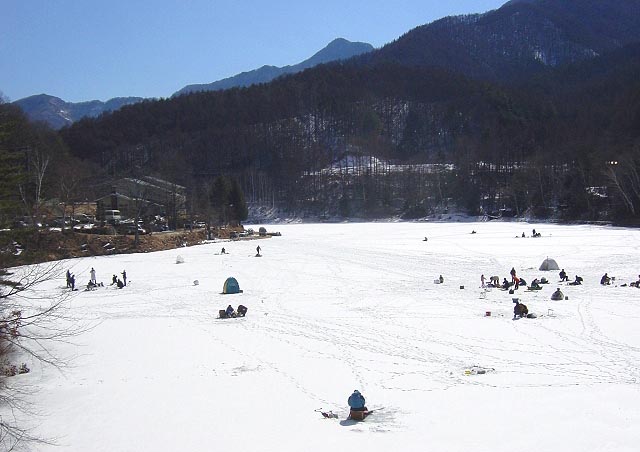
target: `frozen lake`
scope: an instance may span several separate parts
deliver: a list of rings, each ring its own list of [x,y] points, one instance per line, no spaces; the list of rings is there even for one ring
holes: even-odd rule
[[[637,451],[640,443],[640,289],[621,286],[638,279],[640,231],[623,228],[516,223],[369,223],[266,226],[283,236],[262,240],[212,243],[162,252],[77,259],[64,262],[82,287],[94,266],[99,281],[109,284],[112,275],[127,270],[129,284],[122,291],[109,286],[90,292],[76,291],[66,305],[68,314],[91,328],[68,343],[50,343],[51,351],[71,364],[62,372],[24,357],[32,372],[10,379],[13,385],[30,389],[25,397],[37,414],[21,420],[35,435],[54,440],[59,446],[35,445],[41,451],[314,451],[363,449],[370,452],[402,447],[404,451]],[[513,266],[527,281],[544,276],[552,282],[539,292],[481,290],[480,275],[506,277]],[[355,388],[365,395],[369,408],[383,407],[360,424],[347,420],[346,399]],[[555,259],[572,280],[577,273],[585,279],[582,287],[559,284],[558,272],[537,270],[546,256]],[[221,320],[216,317],[228,304],[248,306],[247,318]],[[513,297],[519,297],[538,318],[513,321]],[[222,285],[229,275],[237,279],[243,294],[221,295]],[[39,288],[44,295],[64,292],[64,276]],[[549,297],[558,286],[569,299],[555,302]],[[616,278],[611,287],[598,284],[604,272]],[[324,419],[315,409],[337,412],[339,419]],[[533,227],[543,236],[530,238]],[[259,244],[263,257],[254,257]],[[440,274],[445,283],[433,284]],[[219,255],[223,245],[229,254]]]

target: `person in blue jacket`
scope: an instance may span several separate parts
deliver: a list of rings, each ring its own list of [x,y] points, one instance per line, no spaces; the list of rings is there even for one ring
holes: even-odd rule
[[[358,390],[354,390],[354,392],[349,396],[348,401],[349,408],[353,411],[368,411],[365,405],[365,398]]]

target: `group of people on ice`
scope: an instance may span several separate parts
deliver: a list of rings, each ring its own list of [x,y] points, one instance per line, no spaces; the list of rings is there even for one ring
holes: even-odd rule
[[[538,237],[542,237],[542,234],[538,232],[534,229],[533,228],[531,237],[538,238]],[[521,237],[523,238],[527,237],[526,236],[525,232],[522,232]],[[515,237],[518,238],[518,236]]]
[[[569,280],[568,274],[566,272],[564,268],[559,272],[560,282],[568,282]],[[576,275],[574,281],[567,284],[572,285],[581,285],[583,281],[583,278],[577,275]]]
[[[518,290],[520,286],[526,286],[527,282],[523,278],[518,276],[514,267],[510,271],[511,281],[504,277],[501,283],[498,276],[492,276],[488,281],[483,273],[480,278],[482,288],[499,288],[505,290]],[[533,279],[528,286],[528,290],[541,290],[543,284],[548,284],[549,282],[545,277]],[[560,282],[568,282],[569,278],[565,270],[563,268],[559,273]],[[567,283],[570,285],[581,285],[584,280],[581,276],[576,275],[574,281]],[[611,280],[606,273],[601,280],[601,284],[605,285],[610,283]]]
[[[104,284],[102,282],[98,282],[96,278],[96,270],[92,267],[90,271],[90,278],[86,286],[85,291],[89,291],[97,289],[99,287],[104,287]],[[126,270],[122,270],[124,271],[121,273],[123,280],[121,280],[114,274],[112,278],[112,283],[109,285],[116,285],[120,290],[126,285],[127,281],[127,277]],[[67,270],[66,275],[66,280],[67,288],[70,288],[72,291],[75,290],[75,280],[76,282],[75,274],[71,274],[70,270]]]
[[[230,318],[243,317],[247,315],[248,308],[242,304],[238,306],[237,310],[233,308],[233,307],[230,303],[225,310],[219,310],[219,318]]]

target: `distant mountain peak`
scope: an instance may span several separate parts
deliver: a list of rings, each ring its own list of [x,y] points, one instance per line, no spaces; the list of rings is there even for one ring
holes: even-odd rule
[[[507,2],[502,6],[509,6],[517,4],[526,3],[530,4],[537,3],[538,0],[511,0]]]
[[[280,67],[270,65],[266,65],[254,70],[243,72],[234,76],[206,84],[196,84],[188,85],[175,93],[174,96],[200,91],[212,91],[232,88],[235,87],[244,87],[261,83],[266,83],[282,75],[296,73],[320,64],[328,63],[334,61],[343,60],[372,51],[375,48],[370,44],[362,42],[352,42],[344,38],[339,37],[333,40],[325,47],[306,60],[297,64]]]
[[[34,95],[12,102],[19,106],[32,121],[41,121],[45,122],[55,129],[59,129],[72,123],[84,117],[96,117],[106,112],[117,110],[124,106],[142,101],[144,98],[136,97],[117,97],[104,102],[98,100],[94,100],[76,103],[67,102],[60,98],[42,93],[44,94]]]

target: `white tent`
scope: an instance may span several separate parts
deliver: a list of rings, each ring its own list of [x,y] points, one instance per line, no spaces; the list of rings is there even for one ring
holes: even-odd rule
[[[555,270],[559,270],[559,266],[555,260],[550,258],[546,258],[542,263],[539,268],[539,270],[546,271]]]

